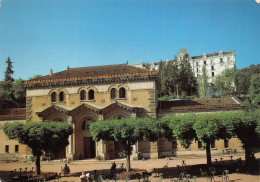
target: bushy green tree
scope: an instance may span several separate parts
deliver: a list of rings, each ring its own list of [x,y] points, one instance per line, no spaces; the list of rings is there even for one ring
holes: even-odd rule
[[[12,90],[16,107],[21,108],[25,107],[26,105],[26,90],[22,82],[24,81],[21,79],[17,79],[12,85]]]
[[[205,98],[207,93],[208,87],[208,78],[206,70],[206,66],[204,64],[202,70],[202,75],[199,75],[197,79],[198,80],[199,96],[201,98]]]
[[[124,119],[119,120],[115,119],[113,120],[99,121],[95,122],[90,125],[90,131],[92,136],[95,141],[101,141],[99,140],[108,141],[113,141],[120,142],[123,146],[126,153],[127,159],[126,157],[127,163],[127,171],[131,171],[130,160],[130,156],[132,153],[132,145],[136,144],[137,141],[156,141],[158,136],[157,124],[156,123],[153,119],[149,118],[136,118],[138,119],[130,118],[126,118]]]
[[[18,140],[19,143],[27,145],[32,149],[32,155],[36,158],[35,163],[36,170],[37,174],[40,174],[40,158],[43,152],[56,152],[61,150],[68,145],[68,138],[72,133],[72,127],[68,123],[62,122],[29,122],[25,123],[19,122],[15,122],[13,123],[8,123],[4,125],[3,130],[10,140],[11,139]]]
[[[251,77],[249,92],[249,97],[251,101],[252,104],[258,106],[260,106],[260,74],[256,74]]]
[[[215,82],[214,80],[215,87],[217,92],[221,93],[222,96],[227,96],[234,95],[235,91],[235,69],[227,69],[223,71],[222,72],[222,73],[216,77]]]

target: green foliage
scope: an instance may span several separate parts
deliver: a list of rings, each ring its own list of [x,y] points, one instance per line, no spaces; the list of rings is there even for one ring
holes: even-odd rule
[[[223,71],[222,72],[222,73],[216,77],[215,81],[214,82],[216,90],[216,91],[220,92],[222,96],[227,96],[234,95],[235,89],[234,83],[235,81],[235,69],[227,69]]]
[[[5,73],[5,76],[4,81],[7,82],[12,82],[10,83],[14,82],[14,79],[12,78],[12,74],[15,72],[11,69],[13,68],[12,63],[10,58],[9,56],[6,62],[7,66]]]
[[[68,123],[62,122],[29,122],[25,123],[17,122],[12,123],[8,123],[4,125],[3,130],[9,139],[14,139],[19,141],[19,143],[28,145],[32,150],[33,155],[36,159],[37,173],[41,172],[40,171],[40,164],[39,159],[43,152],[55,152],[59,151],[68,145],[68,138],[72,133],[72,127]]]
[[[164,117],[160,120],[161,128],[161,132],[167,139],[171,140],[174,138],[178,140],[184,147],[188,147],[196,137],[196,134],[194,128],[193,130],[193,125],[195,121],[195,114],[186,114],[184,115],[178,114],[174,115],[169,115]],[[170,135],[172,132],[172,136]]]
[[[206,67],[204,64],[202,70],[202,75],[199,75],[197,79],[198,80],[199,96],[201,98],[205,98],[206,96],[208,84],[208,77],[206,71]]]
[[[260,74],[256,74],[251,77],[249,92],[249,97],[251,101],[252,104],[258,106],[260,106]]]
[[[173,94],[177,95],[177,99],[178,98],[185,93],[184,95],[190,96],[196,94],[197,94],[197,81],[194,75],[187,59],[182,59],[178,65],[177,61],[173,62],[174,61],[168,61],[164,63],[160,63],[159,68],[159,77],[158,75],[160,82],[160,96],[162,97],[168,95],[173,95]]]
[[[12,86],[12,88],[14,99],[16,106],[16,107],[21,108],[26,106],[26,90],[22,82],[24,81],[22,79],[18,79],[17,81],[16,79]]]
[[[123,146],[127,156],[127,169],[129,172],[130,168],[130,156],[132,152],[132,145],[136,144],[137,141],[153,141],[157,140],[158,135],[157,124],[153,119],[149,118],[126,118],[119,120],[115,119],[95,122],[90,124],[90,131],[93,138],[93,140],[98,141],[102,140],[105,141],[113,141],[120,142]]]

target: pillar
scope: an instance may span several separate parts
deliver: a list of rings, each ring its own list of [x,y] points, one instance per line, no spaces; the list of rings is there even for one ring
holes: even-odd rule
[[[74,126],[73,128],[73,132],[69,137],[69,148],[68,157],[72,159],[73,161],[73,140]],[[73,125],[72,124],[72,118],[70,115],[68,119],[69,124]]]

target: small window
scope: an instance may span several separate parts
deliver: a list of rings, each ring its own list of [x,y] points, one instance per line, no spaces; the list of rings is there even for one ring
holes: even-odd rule
[[[85,90],[81,90],[80,95],[80,100],[86,100],[86,91]]]
[[[224,142],[224,148],[229,148],[229,140],[225,139]]]
[[[124,89],[123,87],[119,89],[119,98],[125,98],[125,87]]]
[[[62,102],[64,101],[64,92],[60,92],[59,95],[59,101]]]
[[[15,153],[19,153],[19,145],[15,145]]]
[[[220,63],[223,63],[223,58],[220,58]]]
[[[198,62],[196,62],[196,66],[198,66]]]
[[[203,142],[198,141],[198,147],[199,149],[203,148],[202,143]]]
[[[90,124],[92,121],[92,119],[85,119],[87,120],[83,121],[82,126],[82,130],[89,130],[90,128]]]
[[[214,66],[211,66],[211,70],[214,70]]]
[[[117,89],[113,88],[111,90],[111,99],[115,99],[116,97],[116,90]]]
[[[211,148],[216,148],[215,143],[215,141],[212,141],[210,145],[211,145]]]
[[[204,61],[204,65],[206,65],[206,61]]]
[[[199,69],[197,67],[197,72],[199,72]]]
[[[177,150],[177,140],[173,140],[172,143],[172,148],[173,150]]]
[[[92,90],[89,90],[88,95],[88,99],[90,100],[94,100],[94,90],[90,89]]]
[[[214,72],[212,72],[212,77],[214,77]]]
[[[51,102],[56,102],[57,100],[57,96],[56,92],[53,92],[51,95]]]
[[[5,145],[5,153],[9,153],[9,145]]]

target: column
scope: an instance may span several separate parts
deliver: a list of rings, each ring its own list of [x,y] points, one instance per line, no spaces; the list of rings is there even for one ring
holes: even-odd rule
[[[69,155],[68,156],[73,159],[73,137],[72,139],[73,134],[73,132],[69,137]],[[69,124],[73,125],[72,124],[72,118],[70,115],[68,119]],[[73,129],[74,131],[74,128]]]

